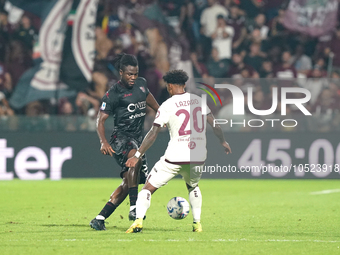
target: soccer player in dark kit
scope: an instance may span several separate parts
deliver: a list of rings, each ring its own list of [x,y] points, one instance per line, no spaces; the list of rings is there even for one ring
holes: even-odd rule
[[[99,214],[90,222],[90,226],[96,230],[106,230],[104,220],[107,219],[124,200],[129,193],[130,205],[129,220],[135,220],[136,208],[135,210],[138,191],[138,184],[145,183],[146,178],[147,164],[145,156],[142,157],[135,154],[143,139],[142,135],[147,104],[156,112],[159,106],[155,99],[148,89],[146,80],[142,77],[138,77],[138,63],[135,56],[127,54],[119,54],[114,60],[114,64],[120,74],[121,78],[117,83],[112,86],[102,99],[102,104],[97,117],[97,132],[100,140],[101,146],[100,150],[102,154],[113,156],[119,165],[122,167],[120,175],[123,180],[116,190],[111,195],[109,200]],[[110,142],[106,141],[104,123],[111,114],[114,118],[114,128],[111,137]],[[136,167],[130,168],[125,166],[127,159],[135,155],[140,158],[139,162]]]

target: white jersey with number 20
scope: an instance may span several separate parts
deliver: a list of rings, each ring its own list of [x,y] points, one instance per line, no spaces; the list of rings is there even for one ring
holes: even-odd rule
[[[164,126],[166,124],[169,130],[170,136],[170,140],[164,156],[166,160],[170,161],[172,163],[188,163],[205,162],[207,154],[206,145],[206,115],[202,115],[202,98],[196,95],[188,93],[184,93],[173,96],[167,100],[160,106],[155,118],[154,125]],[[210,110],[207,106],[207,114],[210,114]]]

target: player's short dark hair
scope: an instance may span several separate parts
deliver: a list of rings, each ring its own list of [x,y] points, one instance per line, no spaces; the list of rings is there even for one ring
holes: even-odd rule
[[[163,79],[166,83],[180,85],[185,85],[185,84],[189,78],[186,72],[182,70],[174,70],[167,72],[163,77]]]
[[[114,58],[112,62],[116,69],[120,70],[120,69],[124,71],[126,66],[130,65],[131,66],[138,66],[138,62],[135,56],[133,55],[122,53],[120,54],[119,54]]]

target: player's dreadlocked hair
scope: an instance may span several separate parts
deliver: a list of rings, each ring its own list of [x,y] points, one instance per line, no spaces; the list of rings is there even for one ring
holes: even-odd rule
[[[126,66],[130,65],[133,66],[138,66],[138,62],[135,56],[129,54],[121,53],[122,54],[118,54],[112,61],[114,66],[119,72],[120,69],[124,71]]]
[[[166,83],[180,85],[185,85],[185,84],[189,78],[186,72],[182,70],[174,70],[167,72],[163,77],[163,79]]]

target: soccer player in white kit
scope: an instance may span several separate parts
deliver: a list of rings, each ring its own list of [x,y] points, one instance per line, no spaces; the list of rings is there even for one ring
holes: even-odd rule
[[[229,145],[225,140],[220,126],[214,124],[214,117],[207,106],[202,106],[202,100],[199,96],[185,92],[185,84],[189,78],[183,70],[174,70],[167,73],[163,78],[167,85],[167,89],[171,97],[162,104],[159,108],[154,121],[153,126],[145,137],[140,147],[134,156],[128,159],[126,163],[126,167],[134,167],[142,156],[151,146],[156,139],[159,132],[164,125],[168,127],[170,135],[170,140],[165,153],[155,165],[148,176],[147,182],[139,193],[136,205],[136,220],[126,232],[127,233],[140,232],[143,227],[143,218],[147,210],[150,206],[151,196],[154,192],[178,174],[182,175],[189,192],[189,202],[192,208],[193,220],[193,232],[202,232],[202,227],[200,221],[202,201],[202,196],[198,184],[202,174],[202,169],[207,156],[206,143],[206,121],[212,126],[215,135],[218,137],[221,144],[227,154],[231,153],[231,149]],[[202,107],[206,107],[206,114],[202,114]]]

